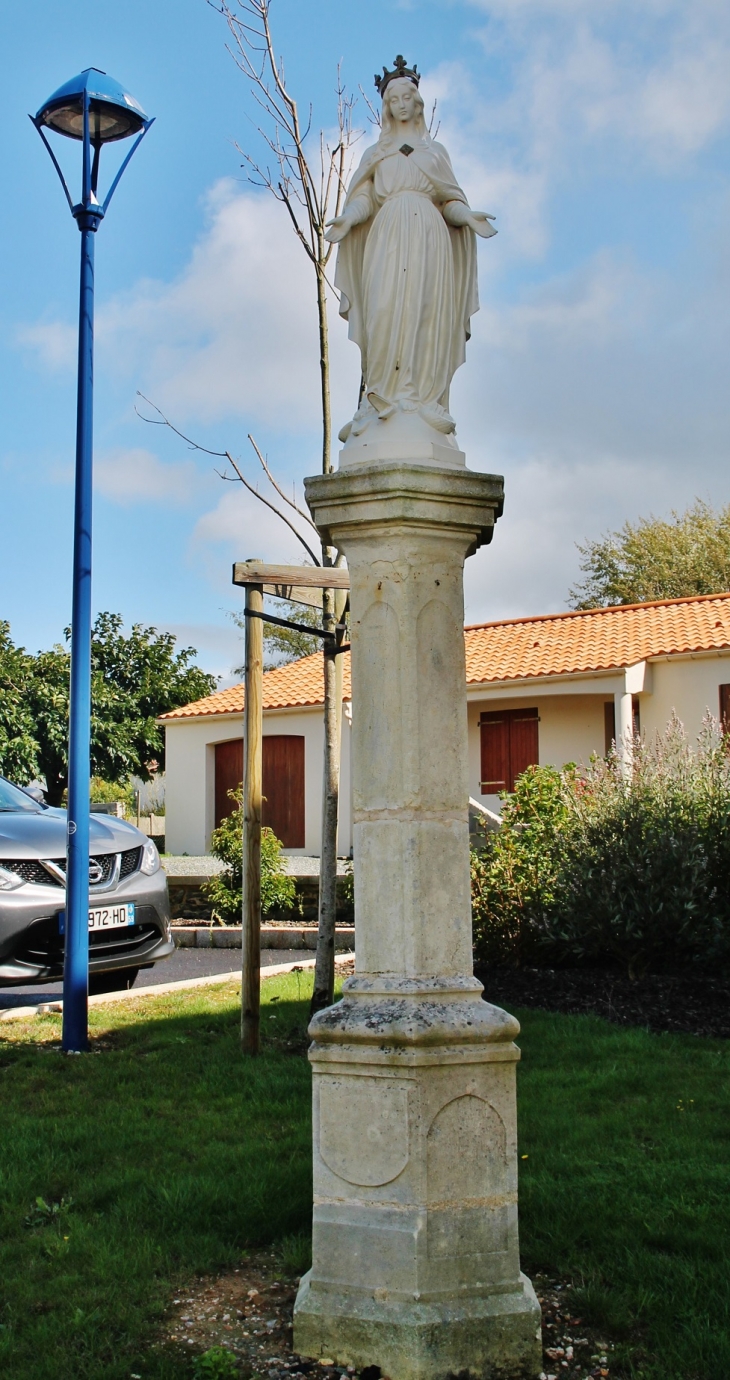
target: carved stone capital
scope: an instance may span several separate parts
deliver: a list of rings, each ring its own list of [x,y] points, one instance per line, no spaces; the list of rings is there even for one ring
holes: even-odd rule
[[[504,486],[502,477],[449,467],[436,467],[400,461],[362,465],[323,476],[305,479],[305,495],[315,522],[325,541],[347,551],[351,539],[390,528],[402,535],[404,529],[420,529],[435,536],[440,532],[463,537],[466,556],[491,541],[495,522],[503,512]]]

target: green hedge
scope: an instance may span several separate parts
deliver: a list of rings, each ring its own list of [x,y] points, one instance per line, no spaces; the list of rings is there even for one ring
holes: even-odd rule
[[[670,971],[684,965],[727,967],[730,956],[730,756],[716,722],[708,720],[695,747],[690,747],[681,723],[673,718],[665,734],[650,744],[636,739],[631,773],[624,775],[616,758],[592,760],[587,769],[532,767],[518,779],[514,794],[504,800],[502,829],[486,837],[484,851],[472,854],[472,900],[476,959],[481,962],[520,965],[613,965],[635,977],[649,971]]]

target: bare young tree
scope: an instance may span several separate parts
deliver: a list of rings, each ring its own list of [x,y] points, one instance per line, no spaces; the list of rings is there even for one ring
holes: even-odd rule
[[[257,128],[271,161],[263,164],[237,144],[252,184],[267,189],[287,212],[294,233],[314,272],[319,334],[322,440],[322,473],[330,473],[332,433],[328,313],[328,266],[333,247],[325,238],[326,225],[339,214],[344,200],[354,140],[352,117],[354,98],[346,93],[338,68],[336,91],[336,137],[332,142],[320,131],[315,157],[310,158],[312,108],[302,124],[297,103],[287,84],[283,61],[276,53],[270,25],[270,0],[207,0],[225,20],[230,34],[228,50],[247,81],[262,118]],[[334,960],[340,743],[342,704],[341,657],[324,654],[324,712],[325,734],[321,857],[320,862],[319,921],[312,1012],[332,1004],[334,997]],[[345,599],[340,592],[325,590],[322,599],[323,628],[335,632],[342,619]],[[343,563],[337,550],[322,543],[323,566]]]

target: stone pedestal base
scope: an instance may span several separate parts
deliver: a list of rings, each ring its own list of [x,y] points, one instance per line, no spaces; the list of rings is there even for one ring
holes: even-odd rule
[[[314,1151],[313,1268],[301,1284],[294,1315],[294,1347],[300,1353],[358,1367],[376,1365],[393,1380],[441,1380],[464,1371],[475,1377],[535,1377],[541,1369],[540,1310],[530,1283],[520,1272],[518,1244],[515,1079],[517,1021],[480,999],[481,985],[473,978],[398,979],[354,977],[345,983],[343,1001],[319,1014],[313,1021]]]
[[[351,1293],[322,1293],[312,1289],[310,1272],[302,1279],[295,1307],[295,1345],[302,1355],[325,1358],[360,1369],[377,1361],[384,1375],[402,1380],[435,1380],[464,1373],[490,1380],[513,1380],[517,1377],[533,1378],[541,1370],[540,1307],[530,1280],[522,1274],[516,1291],[461,1303],[406,1303],[353,1297]]]

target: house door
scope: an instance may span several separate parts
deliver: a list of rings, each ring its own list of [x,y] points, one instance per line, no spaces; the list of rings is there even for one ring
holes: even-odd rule
[[[481,794],[498,794],[513,791],[516,778],[531,765],[537,765],[539,761],[538,721],[538,708],[486,712],[481,714],[480,723],[481,745]]]
[[[234,813],[236,806],[227,793],[241,787],[243,776],[243,740],[240,738],[215,745],[215,827],[218,828],[223,819]]]
[[[263,823],[271,828],[284,847],[302,849],[305,845],[305,740],[303,736],[291,735],[266,735],[263,739]]]
[[[305,847],[304,775],[305,757],[303,735],[265,735],[262,742],[262,790],[263,796],[262,823],[271,828],[285,847]],[[238,739],[217,744],[215,748],[215,826],[235,811],[235,805],[227,792],[240,788],[243,776],[243,740]]]

